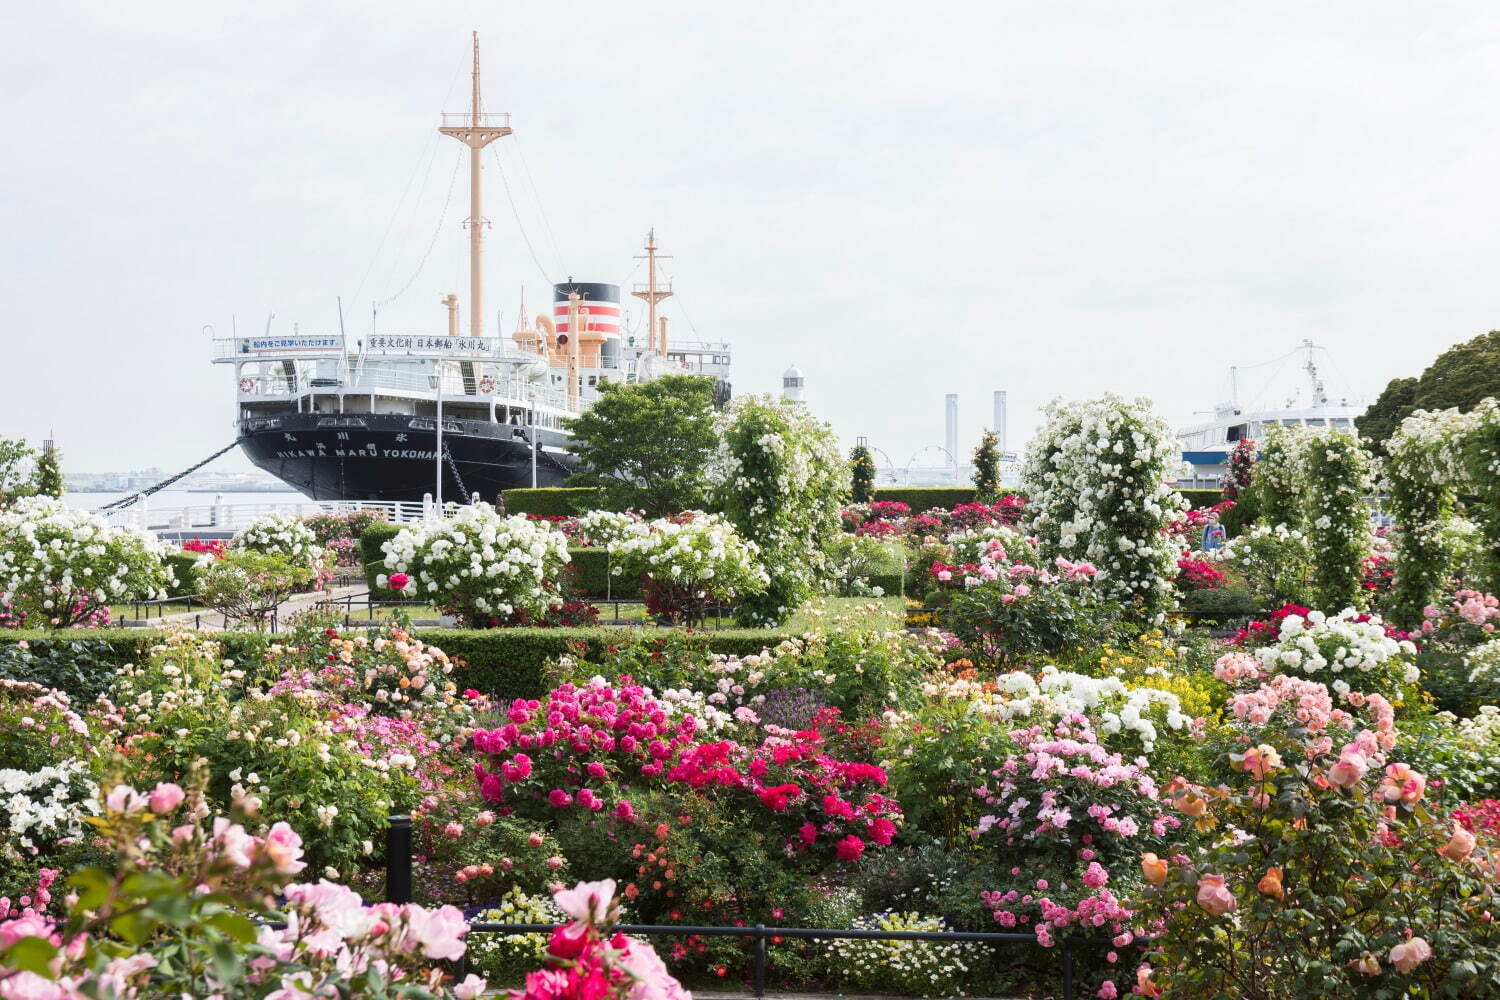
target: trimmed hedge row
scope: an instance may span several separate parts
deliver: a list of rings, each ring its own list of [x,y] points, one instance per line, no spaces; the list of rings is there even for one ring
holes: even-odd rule
[[[167,554],[162,560],[172,572],[176,583],[168,591],[169,595],[183,595],[196,594],[198,590],[198,571],[196,565],[200,553],[181,551],[175,551]]]
[[[509,489],[501,492],[507,514],[531,514],[544,517],[573,516],[580,515],[600,508],[600,491],[593,488],[554,487],[533,489],[527,488]]]
[[[971,487],[886,487],[873,489],[872,500],[876,502],[902,502],[907,504],[913,512],[925,511],[934,507],[951,508],[960,504],[970,504],[976,502],[976,490]]]
[[[632,598],[640,596],[639,580],[625,575],[610,576],[610,561],[607,551],[601,548],[569,547],[573,575],[573,584],[581,595],[592,598],[603,598],[607,594],[616,598]]]
[[[600,656],[606,648],[643,634],[635,628],[520,628],[481,630],[426,628],[414,630],[417,637],[462,660],[452,677],[459,690],[473,688],[500,699],[540,696],[549,688],[546,663],[564,655]],[[6,676],[7,648],[24,639],[36,655],[47,658],[55,648],[62,654],[70,644],[87,648],[94,670],[114,670],[145,659],[162,634],[154,629],[101,629],[62,631],[22,630],[0,632],[0,676]],[[788,636],[777,630],[736,629],[674,633],[707,653],[750,655],[772,647]],[[214,633],[212,638],[221,643],[226,657],[238,660],[259,656],[276,636],[252,633]],[[62,677],[27,677],[20,679],[39,680],[62,688],[71,695],[88,698],[109,686],[95,676],[88,679],[93,690],[85,693]]]
[[[1193,509],[1205,509],[1215,505],[1223,500],[1222,491],[1213,489],[1189,489],[1177,491],[1188,501],[1189,506]]]

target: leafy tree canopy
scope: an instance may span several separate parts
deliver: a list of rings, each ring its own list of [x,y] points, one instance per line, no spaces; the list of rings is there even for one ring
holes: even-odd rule
[[[604,383],[600,388],[600,398],[589,410],[567,422],[573,436],[572,449],[580,461],[579,469],[570,479],[570,485],[600,488],[606,509],[639,509],[649,516],[665,516],[704,506],[707,497],[704,472],[716,452],[717,440],[713,418],[714,379],[702,376],[670,375],[640,384]]]
[[[1441,355],[1417,378],[1408,377],[1393,379],[1357,423],[1361,435],[1370,439],[1376,451],[1384,453],[1384,444],[1405,417],[1418,409],[1439,410],[1455,407],[1465,412],[1487,397],[1500,397],[1500,331],[1492,331],[1452,347]]]
[[[0,507],[23,497],[35,495],[37,491],[33,461],[36,453],[23,439],[11,439],[0,437]]]

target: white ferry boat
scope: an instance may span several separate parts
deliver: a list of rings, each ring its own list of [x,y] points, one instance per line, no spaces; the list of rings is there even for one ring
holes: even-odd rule
[[[1305,341],[1295,350],[1307,352],[1302,368],[1307,377],[1307,393],[1298,392],[1277,408],[1253,408],[1241,406],[1237,399],[1237,385],[1230,401],[1215,406],[1212,420],[1179,429],[1177,435],[1185,462],[1191,466],[1191,473],[1178,479],[1177,487],[1187,489],[1214,489],[1219,487],[1228,466],[1228,456],[1242,439],[1259,440],[1274,426],[1355,431],[1354,419],[1366,409],[1362,402],[1330,398],[1313,353],[1320,349],[1310,341]],[[1237,384],[1238,370],[1234,369],[1232,379]]]

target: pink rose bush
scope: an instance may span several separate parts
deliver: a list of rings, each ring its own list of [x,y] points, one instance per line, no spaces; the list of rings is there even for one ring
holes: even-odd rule
[[[475,731],[472,745],[482,757],[473,770],[481,796],[503,815],[546,820],[573,815],[608,817],[626,826],[638,823],[636,799],[666,792],[683,804],[705,796],[755,811],[769,828],[780,831],[788,857],[809,856],[855,861],[869,844],[889,845],[901,816],[897,802],[883,793],[886,773],[874,764],[838,759],[828,754],[823,736],[814,729],[767,736],[757,745],[706,737],[704,724],[689,713],[674,718],[669,704],[654,699],[648,690],[623,679],[618,688],[600,680],[581,686],[564,684],[540,700],[513,700],[502,728]]]
[[[291,880],[305,869],[302,838],[284,822],[258,833],[229,816],[211,816],[198,783],[188,789],[162,782],[148,792],[118,783],[104,795],[96,828],[110,849],[112,865],[82,870],[69,879],[68,914],[57,918],[44,912],[51,878],[38,888],[38,898],[0,922],[0,998],[7,1000],[79,1000],[98,997],[207,996],[222,998],[276,998],[354,995],[365,997],[476,997],[485,985],[475,977],[455,986],[439,963],[462,957],[467,926],[456,908],[382,904],[367,907],[356,892],[330,882],[298,883]],[[270,908],[277,894],[285,901],[276,911]],[[281,920],[282,927],[256,921]]]
[[[1500,984],[1500,938],[1487,915],[1499,904],[1496,841],[1436,809],[1424,774],[1392,756],[1399,744],[1392,704],[1379,694],[1337,693],[1312,680],[1279,673],[1229,698],[1232,721],[1223,760],[1234,780],[1214,787],[1174,778],[1163,790],[1172,808],[1203,836],[1182,842],[1170,857],[1142,856],[1147,882],[1139,921],[1154,936],[1137,974],[1157,995],[1263,997],[1413,995],[1454,997],[1487,994]]]
[[[544,967],[527,975],[524,987],[509,992],[509,1000],[691,1000],[691,995],[668,972],[665,965],[649,943],[612,931],[619,920],[619,908],[614,896],[616,884],[612,879],[595,882],[581,882],[570,889],[559,887],[552,896],[557,907],[573,921],[556,928],[547,947]]]

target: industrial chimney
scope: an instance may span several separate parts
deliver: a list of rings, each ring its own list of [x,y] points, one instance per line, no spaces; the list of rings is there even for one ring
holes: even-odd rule
[[[950,467],[956,470],[959,464],[957,456],[958,452],[958,395],[949,393],[945,397],[945,446],[948,454]]]

